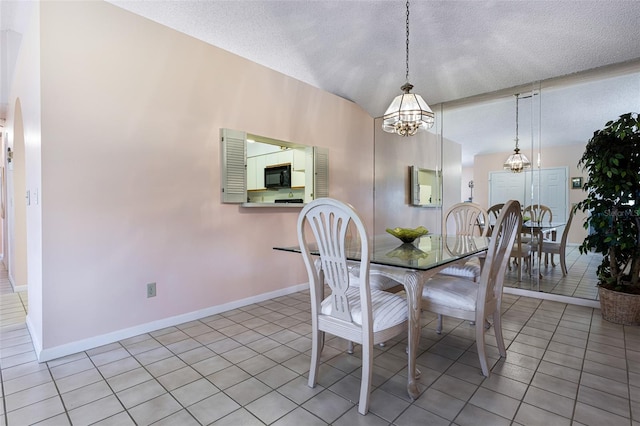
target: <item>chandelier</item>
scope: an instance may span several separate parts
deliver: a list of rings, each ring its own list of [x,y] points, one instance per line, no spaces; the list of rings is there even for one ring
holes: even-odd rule
[[[514,173],[519,173],[526,169],[531,168],[531,163],[525,155],[520,153],[519,145],[518,132],[518,108],[519,94],[516,94],[516,129],[515,146],[514,153],[510,155],[503,165],[504,170],[510,171]]]
[[[431,109],[420,95],[409,93],[413,87],[409,82],[409,1],[406,1],[406,82],[401,88],[403,94],[395,97],[383,116],[383,130],[390,133],[396,133],[402,136],[412,136],[418,131],[427,129],[432,127],[434,122],[434,115]]]

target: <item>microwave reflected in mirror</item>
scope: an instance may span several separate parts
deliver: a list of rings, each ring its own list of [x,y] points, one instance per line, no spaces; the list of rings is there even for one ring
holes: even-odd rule
[[[410,195],[411,205],[423,207],[440,207],[442,204],[442,172],[437,170],[425,169],[414,166],[410,166]]]

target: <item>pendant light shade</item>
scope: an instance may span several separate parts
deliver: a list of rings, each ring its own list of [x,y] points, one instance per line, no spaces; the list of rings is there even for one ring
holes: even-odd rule
[[[403,93],[395,98],[387,109],[383,117],[383,130],[390,133],[396,133],[402,136],[410,136],[415,135],[418,131],[425,130],[432,127],[434,123],[434,114],[430,108],[421,96],[410,92],[413,87],[408,81],[409,71],[409,3],[407,0],[406,7],[406,82],[401,88]]]
[[[520,153],[519,145],[518,130],[518,108],[519,94],[516,94],[516,129],[515,146],[514,153],[510,155],[503,165],[504,170],[510,171],[514,173],[519,173],[526,169],[528,169],[531,167],[531,163],[525,155]]]

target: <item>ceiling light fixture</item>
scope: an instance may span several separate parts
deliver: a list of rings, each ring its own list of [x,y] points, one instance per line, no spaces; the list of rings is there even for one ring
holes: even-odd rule
[[[526,169],[531,168],[531,163],[525,155],[520,153],[519,145],[518,132],[518,108],[519,94],[516,94],[516,129],[515,146],[514,153],[510,155],[503,165],[503,168],[514,173],[519,173]]]
[[[413,87],[409,82],[409,1],[406,1],[406,82],[401,88],[403,94],[396,97],[388,108],[383,117],[383,130],[390,133],[396,133],[402,136],[412,136],[418,131],[427,129],[432,127],[434,123],[434,115],[431,109],[420,95],[409,93]]]

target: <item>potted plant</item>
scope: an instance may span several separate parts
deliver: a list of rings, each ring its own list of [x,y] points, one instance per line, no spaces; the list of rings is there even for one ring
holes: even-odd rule
[[[620,116],[616,121],[609,121],[603,129],[595,131],[578,163],[588,175],[583,187],[587,193],[586,198],[577,205],[578,209],[589,213],[584,225],[590,232],[579,247],[582,254],[592,251],[603,254],[603,259],[597,270],[602,314],[604,319],[621,324],[640,324],[640,122],[638,113],[628,113]]]

